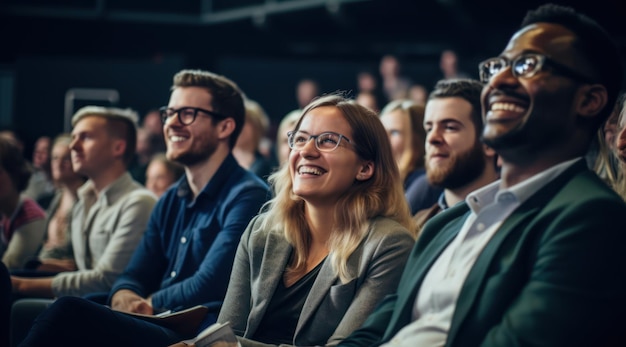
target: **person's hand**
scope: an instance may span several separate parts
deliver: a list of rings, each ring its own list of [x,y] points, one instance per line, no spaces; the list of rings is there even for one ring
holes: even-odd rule
[[[126,289],[118,290],[112,297],[111,305],[112,309],[125,312],[145,314],[151,315],[154,314],[153,309],[149,300],[143,298],[134,292]]]
[[[70,271],[76,271],[77,269],[75,262],[71,259],[42,259],[40,265],[35,268],[39,271],[59,272]]]
[[[20,291],[21,286],[22,282],[22,278],[13,276],[11,276],[12,293],[19,293]]]

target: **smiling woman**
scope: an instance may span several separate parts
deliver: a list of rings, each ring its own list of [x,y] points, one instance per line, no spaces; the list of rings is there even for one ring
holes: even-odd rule
[[[265,211],[251,222],[240,243],[225,300],[218,321],[231,323],[243,346],[253,346],[257,344],[319,345],[336,344],[358,327],[384,296],[393,292],[414,241],[408,231],[412,227],[398,172],[384,128],[373,112],[339,95],[329,95],[312,101],[304,110],[288,140],[291,151],[287,164],[269,178],[276,196],[267,204]]]

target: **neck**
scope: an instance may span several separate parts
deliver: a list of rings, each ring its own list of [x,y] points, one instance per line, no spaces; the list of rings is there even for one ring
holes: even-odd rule
[[[526,160],[513,160],[507,159],[504,155],[502,158],[501,181],[501,188],[507,188],[513,186],[526,180],[537,174],[542,172],[558,164],[581,156],[582,155],[572,153],[568,155],[550,153],[547,151],[541,154],[541,157],[537,157],[533,158],[529,156]]]
[[[187,180],[194,197],[195,198],[215,174],[223,162],[230,152],[226,144],[221,144],[209,158],[202,162],[190,166],[186,166],[185,169],[187,177]]]
[[[335,225],[334,215],[335,211],[335,205],[328,205],[317,207],[305,202],[305,215],[311,234],[311,247],[320,248],[327,248],[327,242]]]
[[[85,182],[81,179],[77,180],[73,180],[68,182],[64,182],[60,184],[60,187],[65,191],[63,192],[68,192],[74,195],[75,196],[77,195],[77,191],[84,183]]]
[[[248,169],[251,167],[254,161],[255,157],[254,153],[255,152],[244,149],[235,147],[232,151],[232,153],[235,158],[240,165],[245,168]]]
[[[448,206],[453,206],[459,202],[465,200],[468,194],[497,180],[499,176],[494,167],[493,158],[489,158],[486,162],[486,164],[482,174],[476,179],[471,182],[465,186],[454,189],[444,189],[444,195]]]
[[[123,174],[127,172],[125,166],[122,162],[118,162],[113,164],[109,169],[97,175],[89,178],[93,181],[95,189],[98,194],[105,188],[122,176]]]
[[[587,129],[577,129],[571,135],[558,137],[551,142],[544,142],[539,149],[537,145],[531,148],[530,146],[496,150],[500,156],[502,162],[501,179],[501,188],[507,188],[517,184],[557,164],[585,155],[587,152],[590,141],[589,135]]]

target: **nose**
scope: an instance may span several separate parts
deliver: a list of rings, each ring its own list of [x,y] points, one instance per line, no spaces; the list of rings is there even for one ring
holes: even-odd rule
[[[304,145],[300,150],[301,155],[305,156],[319,154],[319,150],[317,149],[316,144],[315,145],[316,139],[312,137],[307,140],[307,141]]]
[[[502,69],[490,78],[487,83],[491,88],[496,89],[502,89],[507,86],[509,87],[516,86],[519,82],[518,78],[513,75],[512,70],[511,63],[509,65]]]
[[[79,138],[77,137],[73,137],[75,138],[72,138],[69,145],[69,149],[72,150],[76,150],[78,146]]]
[[[427,131],[426,140],[426,145],[437,145],[442,143],[443,142],[443,138],[440,130],[439,127],[433,127],[428,133]]]

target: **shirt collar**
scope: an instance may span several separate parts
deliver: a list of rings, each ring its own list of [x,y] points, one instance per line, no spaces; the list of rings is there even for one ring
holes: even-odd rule
[[[133,180],[129,172],[125,172],[113,182],[107,186],[98,194],[96,191],[93,181],[90,179],[83,184],[78,190],[78,196],[82,199],[89,197],[94,199],[103,200],[105,204],[109,205],[113,203],[122,195],[127,191],[124,188],[133,183]]]
[[[239,166],[232,154],[229,154],[220,165],[218,169],[211,179],[207,183],[194,200],[191,195],[192,193],[187,178],[186,174],[182,177],[179,185],[177,189],[177,196],[181,198],[185,198],[192,201],[196,200],[202,196],[208,199],[217,199],[219,194],[218,193],[223,187],[233,171]]]
[[[501,179],[490,184],[480,188],[471,193],[466,197],[466,201],[473,213],[479,213],[484,207],[489,205],[494,202],[502,202],[506,201],[517,200],[517,204],[521,204],[527,200],[535,193],[541,189],[547,184],[582,158],[578,157],[555,165],[513,186],[506,189],[500,189]]]

